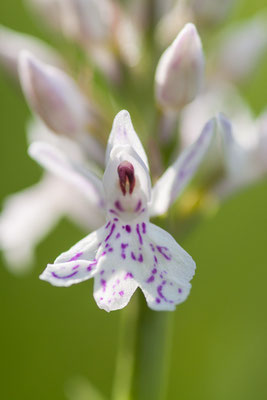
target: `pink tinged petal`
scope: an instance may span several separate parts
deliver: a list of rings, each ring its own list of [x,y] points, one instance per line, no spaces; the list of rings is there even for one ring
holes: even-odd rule
[[[186,300],[189,294],[191,286],[190,281],[195,273],[195,263],[185,250],[184,251],[169,233],[150,223],[147,230],[147,238],[150,242],[147,246],[145,257],[146,261],[146,268],[141,277],[139,273],[137,281],[145,296],[149,307],[155,310],[162,311],[166,310],[170,311],[174,310],[176,305]],[[147,269],[148,265],[151,265],[151,270]]]
[[[117,146],[131,146],[141,159],[145,165],[148,170],[148,162],[146,154],[144,149],[138,136],[135,131],[131,121],[130,114],[125,110],[121,110],[116,116],[114,120],[111,132],[109,137],[108,142],[106,153],[106,163],[108,162],[112,149]]]
[[[104,197],[102,184],[99,178],[87,168],[73,160],[54,146],[50,144],[41,142],[34,142],[29,148],[29,155],[45,168],[54,174],[62,178],[71,184],[79,190],[86,196],[87,196],[91,203],[100,207],[104,207]]]
[[[23,51],[20,55],[19,60],[19,71],[22,87],[25,95],[29,103],[36,113],[40,116],[50,129],[58,133],[69,135],[73,135],[82,131],[85,129],[89,119],[89,111],[87,101],[80,91],[73,79],[62,71],[56,68],[43,63],[37,59],[27,51]]]
[[[13,74],[17,79],[18,75],[18,58],[20,51],[27,50],[33,53],[41,60],[55,66],[62,67],[64,64],[59,55],[55,50],[39,39],[29,36],[31,35],[22,34],[2,26],[0,26],[0,65],[4,67],[7,72]]]
[[[159,104],[162,108],[167,109],[179,110],[194,99],[201,89],[204,73],[204,57],[201,42],[195,26],[190,23],[185,26],[171,45],[163,54],[160,59],[157,68],[155,77],[156,91],[156,97]]]
[[[152,204],[150,210],[151,215],[159,215],[165,213],[173,202],[179,197],[185,188],[190,182],[196,172],[208,149],[215,134],[215,128],[216,126],[214,118],[206,124],[196,142],[184,150],[172,166],[171,165],[156,183],[152,192]]]
[[[95,277],[94,290],[94,297],[97,304],[99,308],[103,309],[108,312],[115,310],[121,309],[127,305],[138,286],[136,282],[132,277],[132,273],[130,273],[125,270],[116,270],[113,274],[111,270],[104,275],[98,275]]]

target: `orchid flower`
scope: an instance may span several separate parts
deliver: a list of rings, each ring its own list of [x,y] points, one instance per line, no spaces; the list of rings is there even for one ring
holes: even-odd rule
[[[144,294],[149,307],[155,310],[174,310],[176,305],[184,301],[190,292],[192,278],[195,270],[195,263],[169,233],[149,222],[149,215],[158,215],[166,211],[169,206],[180,194],[195,172],[207,149],[213,136],[214,120],[207,123],[197,141],[189,148],[185,150],[177,160],[161,177],[153,190],[151,184],[147,157],[143,147],[134,129],[128,111],[121,111],[115,118],[106,151],[106,167],[102,182],[89,171],[84,171],[54,150],[52,146],[44,148],[41,143],[33,143],[29,151],[31,156],[47,168],[61,175],[64,168],[73,181],[77,178],[77,186],[87,191],[94,189],[94,200],[106,211],[106,224],[80,241],[68,251],[60,255],[53,264],[49,264],[40,277],[56,286],[69,286],[95,277],[94,297],[98,306],[107,311],[120,309],[126,306],[136,289],[140,287]]]

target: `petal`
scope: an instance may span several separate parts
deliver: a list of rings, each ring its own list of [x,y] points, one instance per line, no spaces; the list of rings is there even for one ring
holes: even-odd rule
[[[138,286],[136,281],[129,275],[127,276],[127,272],[117,270],[112,274],[112,269],[108,269],[110,270],[103,275],[98,274],[95,278],[94,285],[94,297],[97,304],[99,308],[103,309],[108,312],[120,309],[127,305]]]
[[[136,279],[138,275],[138,270],[143,267],[143,255],[142,248],[144,244],[142,237],[143,233],[143,226],[135,223],[129,224],[125,224],[116,217],[107,222],[104,228],[104,232],[96,259],[99,273],[95,276],[94,297],[99,307],[107,311],[111,311],[125,307],[138,286]]]
[[[151,194],[151,183],[149,173],[146,167],[136,152],[129,146],[117,146],[113,148],[103,178],[103,184],[108,205],[109,212],[118,216],[124,220],[135,218],[141,213],[147,213],[147,205],[150,200]],[[126,174],[125,178],[132,180],[131,186],[126,186],[130,183],[126,179],[123,183],[123,177],[119,171],[124,171],[124,165]],[[131,169],[132,179],[127,173],[128,166]],[[124,190],[124,184],[126,185]]]
[[[86,132],[82,132],[78,134],[73,138],[66,137],[65,135],[58,135],[44,124],[42,120],[34,116],[27,125],[27,132],[28,142],[30,143],[38,141],[46,142],[50,143],[55,146],[72,156],[74,153],[76,158],[82,160],[84,163],[88,158],[99,165],[104,165],[104,150],[101,144],[93,137]]]
[[[190,282],[195,272],[195,264],[191,257],[182,249],[168,233],[159,228],[140,219],[125,225],[116,218],[108,222],[105,228],[106,234],[101,243],[96,259],[98,266],[98,273],[95,277],[94,297],[99,307],[109,311],[124,307],[138,286],[142,289],[147,299],[149,307],[159,310],[173,310],[177,304],[185,300],[189,293],[191,287]]]
[[[32,263],[33,259],[34,248],[47,233],[53,228],[64,213],[64,199],[66,196],[66,192],[61,190],[61,186],[56,178],[47,175],[39,183],[16,194],[10,196],[6,199],[2,213],[0,217],[0,246],[4,252],[5,257],[10,267],[14,272],[19,272],[26,268]]]
[[[68,251],[62,254],[55,260],[54,264],[49,264],[42,274],[40,275],[40,279],[50,282],[53,286],[63,286],[67,287],[91,278],[98,272],[99,268],[96,258],[100,243],[99,242],[103,235],[103,227],[92,233],[87,236],[79,242]]]
[[[59,69],[43,63],[26,51],[22,51],[19,58],[19,71],[22,87],[25,95],[29,103],[37,114],[42,118],[49,128],[58,133],[69,135],[73,135],[84,130],[89,120],[89,109],[87,101],[80,91],[73,79]]]
[[[152,224],[148,224],[146,242],[147,246],[146,253],[146,269],[143,270],[143,275],[138,283],[144,293],[149,307],[155,310],[174,310],[176,305],[186,300],[189,294],[191,287],[190,281],[194,275],[195,271],[195,263],[189,254],[179,246],[172,236],[162,229]]]
[[[16,77],[18,77],[18,56],[21,50],[27,50],[35,54],[41,60],[50,64],[57,66],[62,67],[64,64],[59,55],[55,50],[39,39],[32,37],[28,35],[17,32],[0,25],[0,64],[5,68],[8,73],[12,73]]]
[[[138,155],[142,160],[148,170],[148,162],[146,154],[144,149],[138,136],[135,131],[131,121],[130,114],[125,110],[121,110],[116,116],[114,120],[112,128],[108,141],[106,153],[106,164],[107,164],[112,150],[114,147],[119,145],[122,146],[126,145],[131,146]]]
[[[77,161],[73,160],[54,146],[48,143],[40,142],[34,142],[29,148],[29,155],[45,168],[56,175],[59,176],[79,189],[94,204],[103,207],[104,203],[104,199],[102,183],[98,177]]]
[[[215,133],[215,120],[211,119],[204,127],[198,139],[190,146],[184,150],[172,166],[171,165],[156,183],[152,191],[152,203],[150,209],[150,214],[154,216],[156,215],[160,215],[166,212],[170,206],[182,192],[191,180],[196,172],[198,167],[203,159],[210,145]]]
[[[156,71],[155,79],[156,91],[156,97],[160,106],[165,109],[170,109],[179,110],[194,99],[197,94],[200,90],[202,84],[204,72],[204,57],[201,42],[197,31],[194,25],[190,23],[185,26],[171,45],[163,54],[160,59]]]
[[[255,157],[257,132],[253,129],[250,133],[255,135],[255,138],[245,144],[249,144],[249,146],[245,146],[237,141],[232,129],[232,125],[224,115],[220,114],[217,117],[217,128],[223,147],[222,149],[224,162],[224,169],[225,173],[223,179],[215,185],[214,190],[215,193],[222,198],[228,195],[242,186],[257,179],[262,175],[259,167],[259,160]]]

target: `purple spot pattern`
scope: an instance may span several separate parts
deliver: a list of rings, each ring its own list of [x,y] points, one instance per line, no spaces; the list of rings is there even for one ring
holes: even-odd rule
[[[74,276],[79,272],[77,271],[74,272],[68,275],[62,276],[57,275],[55,272],[52,272],[52,276],[55,278],[60,279],[66,279],[70,278]]]
[[[163,257],[165,263],[172,260],[172,255],[168,247],[159,245],[152,243],[145,245],[144,238],[147,232],[147,227],[145,222],[137,223],[134,230],[130,225],[120,225],[117,227],[118,218],[114,218],[108,222],[105,227],[108,231],[103,243],[99,243],[98,247],[102,246],[102,251],[100,251],[100,255],[90,262],[87,267],[88,272],[96,268],[101,258],[106,256],[114,251],[110,241],[113,240],[112,244],[118,243],[115,247],[115,252],[119,245],[122,262],[129,256],[131,260],[136,262],[136,268],[144,268],[140,264],[144,263],[144,258],[143,251],[150,253],[146,257],[146,264],[149,259],[152,264],[149,275],[145,279],[145,284],[151,288],[150,293],[154,293],[155,303],[159,304],[162,302],[172,304],[178,301],[183,292],[182,288],[177,286],[175,282],[169,281],[167,270],[161,270],[160,266]],[[112,274],[116,279],[116,269],[109,270],[103,269],[98,273],[101,278],[99,281],[102,295],[98,301],[105,301],[110,304],[114,300],[125,296],[125,290],[123,290],[123,282],[134,278],[133,272],[126,272],[122,280],[112,280],[112,290],[107,290]],[[61,276],[52,271],[53,277],[59,279],[69,279],[79,273],[79,264],[72,267],[73,272],[67,275]],[[135,244],[138,241],[140,248],[136,251],[131,250],[132,235],[136,235],[138,239],[133,239]],[[68,261],[73,261],[79,259],[83,253],[79,252]],[[122,238],[126,239],[126,234],[130,241],[122,242]],[[168,287],[173,287],[172,291],[164,289]],[[106,293],[104,298],[103,293]]]
[[[83,252],[80,252],[78,253],[69,260],[71,263],[71,261],[75,261],[80,258],[83,254]]]

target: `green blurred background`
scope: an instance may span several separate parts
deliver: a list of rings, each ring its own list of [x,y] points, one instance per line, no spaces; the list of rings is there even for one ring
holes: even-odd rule
[[[197,272],[190,297],[175,313],[174,345],[172,353],[168,399],[197,400],[249,400],[253,398],[260,400],[267,399],[267,292],[266,288],[267,282],[267,181],[262,181],[230,198],[218,212],[200,225],[182,244],[197,262]],[[39,280],[38,276],[48,262],[85,235],[67,221],[62,221],[48,238],[38,247],[36,265],[32,272],[20,278],[12,276],[1,261],[0,278],[0,358],[0,398],[6,400],[60,400],[67,399],[63,389],[74,376],[86,377],[108,397],[114,371],[120,312],[107,313],[97,308],[93,299],[91,281],[67,289],[59,289]],[[29,111],[18,88],[1,73],[0,77],[1,141],[0,167],[2,172],[1,187],[1,200],[7,195],[31,185],[38,180],[41,170],[26,154],[25,124],[29,115]],[[0,16],[2,24],[49,40],[23,7],[21,0],[0,0]],[[258,114],[267,104],[267,90],[266,83],[267,57],[265,57],[251,80],[245,83],[241,89],[254,111]],[[266,0],[245,0],[238,3],[229,21],[247,18],[266,7]]]

